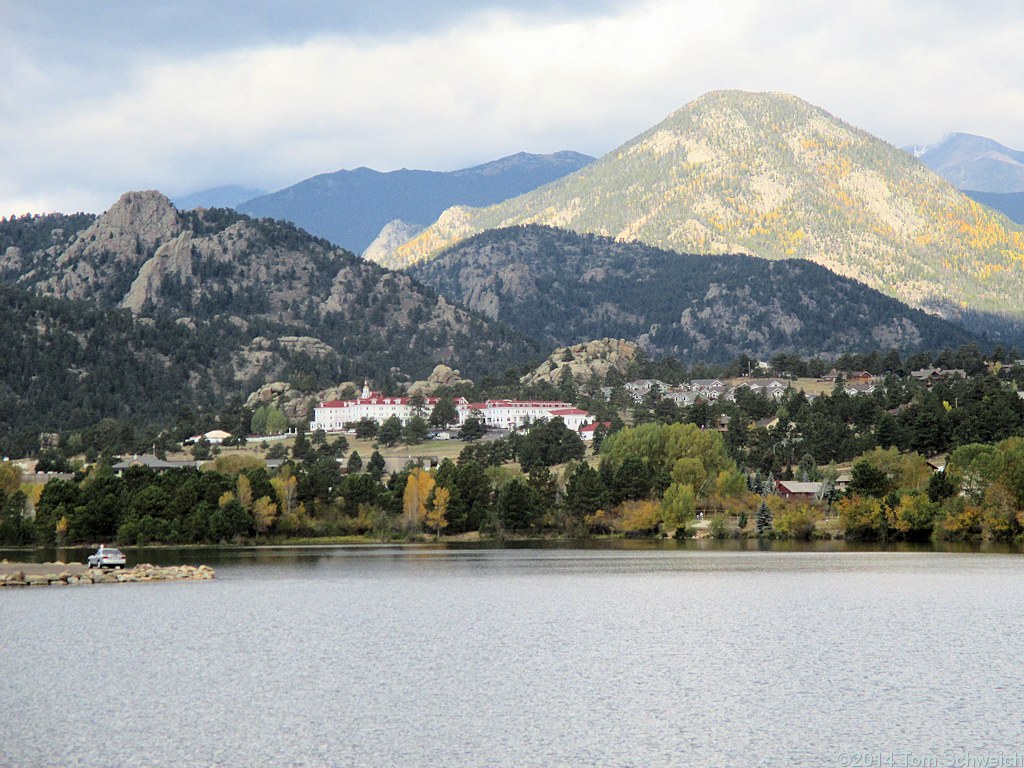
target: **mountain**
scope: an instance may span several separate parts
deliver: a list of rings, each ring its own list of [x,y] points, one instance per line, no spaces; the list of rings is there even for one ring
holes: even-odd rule
[[[363,252],[363,258],[375,262],[393,251],[406,242],[410,240],[422,231],[423,227],[396,219],[385,225],[377,236]]]
[[[967,189],[962,192],[978,202],[1002,213],[1017,224],[1024,224],[1024,192],[1010,192],[1006,193],[994,192],[985,192]]]
[[[1010,149],[991,139],[966,133],[952,133],[933,146],[907,148],[926,165],[961,190],[972,190],[1003,193],[1024,192],[1024,151]]]
[[[173,199],[173,203],[178,210],[188,210],[196,208],[233,208],[242,203],[255,197],[266,194],[265,190],[235,185],[226,185],[196,192]]]
[[[392,267],[406,267],[431,258],[446,247],[484,230],[524,223],[538,223],[691,253],[743,253],[774,259],[793,257],[810,260],[912,305],[965,323],[970,327],[1014,335],[1020,330],[1024,301],[1024,229],[965,196],[910,155],[791,95],[726,91],[706,94],[594,163],[541,189],[484,209],[451,207],[429,228],[379,262]]]
[[[490,205],[534,189],[574,171],[593,161],[592,157],[568,151],[545,155],[520,153],[481,165],[451,172],[440,172],[404,169],[391,172],[379,172],[365,167],[319,175],[277,192],[252,199],[236,206],[237,210],[255,217],[267,217],[289,220],[310,232],[360,254],[387,224],[396,219],[423,227],[431,223],[448,207],[459,204],[475,206]]]
[[[459,243],[432,260],[412,267],[411,274],[442,293],[539,341],[542,347],[565,346],[595,338],[612,337],[638,342],[652,356],[670,355],[686,362],[725,362],[743,354],[765,359],[780,353],[832,357],[848,352],[895,348],[905,351],[934,350],[983,341],[956,325],[905,305],[859,283],[804,260],[791,259],[772,261],[741,255],[702,256],[674,253],[637,243],[534,225],[487,231]]]
[[[390,272],[284,222],[252,219],[227,208],[180,212],[162,194],[153,191],[125,193],[103,216],[36,216],[0,222],[0,281],[50,301],[35,315],[8,317],[11,332],[31,339],[51,332],[50,316],[63,312],[73,319],[60,323],[59,341],[45,347],[51,359],[43,370],[28,356],[0,382],[6,404],[40,432],[79,427],[84,420],[124,415],[124,407],[111,412],[110,392],[120,392],[124,380],[148,390],[141,404],[157,399],[212,408],[234,395],[280,379],[304,382],[310,390],[367,376],[383,387],[424,377],[441,361],[474,376],[524,362],[538,353],[536,345],[494,322],[451,303],[406,274]],[[55,367],[81,373],[78,389],[65,399],[87,403],[78,414],[55,406],[68,377],[42,373]],[[33,394],[27,387],[40,385],[58,388],[44,413],[33,412]],[[98,335],[107,349],[100,355],[88,329],[105,323],[115,330]],[[153,336],[153,327],[174,343],[169,348]],[[134,419],[145,422],[154,414],[135,409]],[[153,361],[163,361],[160,376],[151,371]],[[123,398],[134,409],[140,398]],[[131,375],[125,374],[131,360],[137,361]],[[83,350],[72,348],[78,338]]]
[[[170,317],[153,320],[133,318],[128,311],[103,307],[93,302],[41,296],[19,287],[0,283],[0,332],[4,339],[5,354],[0,355],[0,452],[4,455],[29,455],[38,451],[41,434],[95,428],[106,418],[124,422],[112,428],[120,431],[129,422],[133,431],[172,423],[184,409],[202,410],[224,403],[223,391],[234,386],[233,368],[220,362],[229,357],[228,342],[245,343],[238,329],[225,321],[205,323],[201,328],[174,322]]]

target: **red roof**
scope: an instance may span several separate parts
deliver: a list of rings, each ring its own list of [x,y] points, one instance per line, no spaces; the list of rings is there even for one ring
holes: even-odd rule
[[[337,400],[324,402],[320,404],[320,408],[337,408],[358,405],[375,405],[379,404],[400,405],[408,405],[411,398],[398,396],[390,397],[384,396],[379,393],[371,393],[371,397],[342,401]],[[425,406],[432,406],[436,404],[438,398],[429,397],[424,399]]]

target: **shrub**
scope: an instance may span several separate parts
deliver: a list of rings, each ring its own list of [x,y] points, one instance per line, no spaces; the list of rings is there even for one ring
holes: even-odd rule
[[[780,538],[803,540],[809,540],[815,537],[817,522],[820,518],[820,513],[811,505],[791,506],[776,516],[774,522],[776,532]]]

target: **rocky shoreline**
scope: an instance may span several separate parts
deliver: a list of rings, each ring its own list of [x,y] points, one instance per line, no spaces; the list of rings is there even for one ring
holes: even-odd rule
[[[27,586],[135,583],[161,581],[183,581],[211,580],[215,578],[215,571],[207,565],[157,566],[150,564],[142,564],[126,569],[92,569],[80,564],[66,564],[58,562],[41,564],[11,563],[0,563],[0,587],[20,587]]]

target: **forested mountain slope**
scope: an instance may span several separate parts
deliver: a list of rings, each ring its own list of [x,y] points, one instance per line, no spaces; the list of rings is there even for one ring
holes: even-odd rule
[[[212,321],[194,329],[165,318],[149,321],[136,320],[128,311],[102,307],[93,302],[39,296],[21,288],[0,283],[0,334],[5,340],[5,352],[0,357],[0,454],[23,455],[38,449],[40,433],[86,428],[104,419],[122,419],[138,427],[171,422],[185,408],[203,409],[224,402],[223,393],[234,385],[235,370],[219,362],[232,344],[241,345],[246,341],[238,328],[228,321]]]
[[[684,361],[726,361],[742,354],[765,360],[778,353],[825,356],[876,349],[931,350],[979,341],[977,337],[949,322],[911,308],[872,289],[809,262],[795,259],[771,261],[740,255],[707,256],[678,254],[639,244],[534,225],[488,231],[457,244],[433,260],[412,268],[411,273],[442,293],[541,342],[542,347],[557,347],[604,336],[638,341],[653,355],[672,355]]]

